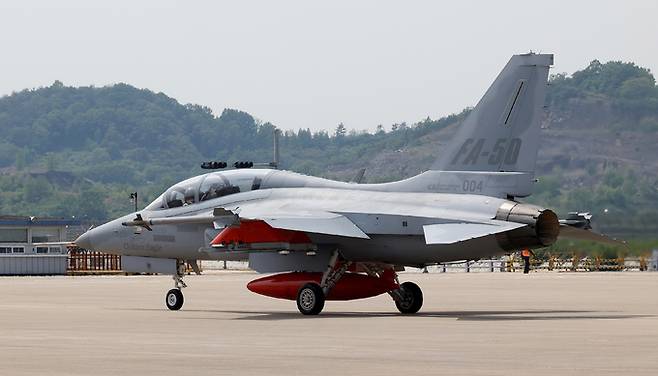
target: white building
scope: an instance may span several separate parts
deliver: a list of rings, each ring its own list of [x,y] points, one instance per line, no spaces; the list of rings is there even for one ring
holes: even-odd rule
[[[80,221],[73,219],[65,219],[5,216],[0,216],[0,275],[26,275],[49,274],[65,274],[67,265],[67,250],[65,246],[59,245],[46,246],[37,244],[48,242],[64,242],[72,240],[70,234],[80,229]]]

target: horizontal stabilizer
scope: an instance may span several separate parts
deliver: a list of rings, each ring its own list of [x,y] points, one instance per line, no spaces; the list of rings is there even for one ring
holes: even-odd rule
[[[426,244],[451,244],[482,237],[489,235],[500,233],[526,226],[526,224],[512,222],[498,221],[493,221],[489,224],[481,223],[447,223],[427,225],[423,226]]]
[[[568,239],[590,241],[612,245],[626,247],[628,245],[624,242],[589,230],[562,224],[560,228],[559,238],[564,239]]]

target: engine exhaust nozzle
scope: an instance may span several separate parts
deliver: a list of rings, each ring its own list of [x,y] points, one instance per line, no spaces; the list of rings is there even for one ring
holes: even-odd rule
[[[527,226],[507,232],[499,234],[497,237],[499,244],[505,249],[510,250],[528,247],[540,248],[552,245],[558,238],[560,227],[557,215],[551,210],[528,204],[523,204],[509,201],[502,204],[499,208],[495,219],[500,220],[527,224]]]

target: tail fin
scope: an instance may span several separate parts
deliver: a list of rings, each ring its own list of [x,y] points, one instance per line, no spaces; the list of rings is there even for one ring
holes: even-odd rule
[[[553,64],[553,54],[530,54],[514,55],[501,72],[476,106],[462,123],[457,133],[446,150],[433,166],[431,170],[456,171],[519,172],[534,173],[539,141],[539,123],[544,102],[549,66]]]

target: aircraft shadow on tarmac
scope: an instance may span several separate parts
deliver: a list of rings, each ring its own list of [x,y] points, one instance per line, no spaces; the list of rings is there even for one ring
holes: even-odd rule
[[[482,321],[531,321],[554,320],[586,320],[609,319],[628,319],[650,317],[655,317],[651,315],[627,314],[594,311],[575,310],[504,310],[499,311],[453,311],[419,312],[409,317],[434,318],[451,318],[459,320]],[[394,312],[326,312],[316,316],[304,316],[295,311],[283,311],[269,312],[222,310],[188,310],[184,312],[207,313],[220,313],[241,316],[227,319],[234,320],[244,320],[269,321],[286,320],[336,318],[392,317],[405,315]],[[186,317],[186,319],[225,319],[217,317]]]

